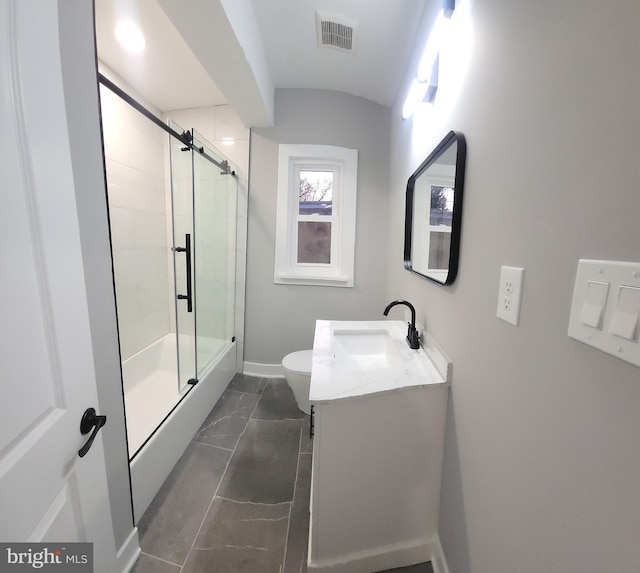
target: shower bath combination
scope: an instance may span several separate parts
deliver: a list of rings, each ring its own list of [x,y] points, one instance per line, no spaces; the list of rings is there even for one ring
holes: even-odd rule
[[[171,120],[165,123],[104,76],[99,74],[107,191],[127,434],[135,512],[140,518],[147,501],[136,499],[136,491],[143,491],[145,500],[156,486],[146,483],[151,475],[158,472],[157,451],[164,439],[176,451],[171,454],[162,445],[163,457],[177,460],[181,453],[179,444],[188,442],[176,435],[187,434],[201,413],[195,414],[193,409],[211,409],[235,372],[235,327],[237,184],[236,173],[227,160],[194,130],[186,131]]]

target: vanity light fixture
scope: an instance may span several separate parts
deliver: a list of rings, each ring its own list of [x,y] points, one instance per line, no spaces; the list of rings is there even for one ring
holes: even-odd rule
[[[129,21],[125,21],[117,24],[115,31],[115,35],[120,43],[128,52],[135,53],[139,53],[143,51],[146,44],[146,40],[139,27],[135,24]]]
[[[434,100],[438,85],[439,59],[440,49],[448,22],[455,8],[455,0],[444,0],[443,6],[438,15],[420,60],[416,76],[413,81],[403,107],[402,114],[403,119],[408,119],[412,114],[419,102],[426,101],[430,103]]]

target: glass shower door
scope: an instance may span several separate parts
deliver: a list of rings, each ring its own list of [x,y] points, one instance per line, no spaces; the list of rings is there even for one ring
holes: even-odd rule
[[[195,245],[193,207],[194,209],[192,151],[180,141],[171,136],[170,153],[171,177],[171,223],[173,238],[173,256],[175,309],[175,328],[177,344],[178,374],[178,386],[181,393],[190,384],[195,383],[197,376],[196,350],[195,273],[194,249]],[[185,132],[178,124],[170,120],[170,126],[179,133]]]
[[[198,295],[198,306],[196,320],[197,344],[197,366],[199,375],[206,371],[211,363],[232,343],[235,327],[236,221],[237,199],[237,179],[230,172],[233,168],[224,169],[219,165],[228,165],[227,161],[222,157],[194,130],[194,145],[204,153],[194,152],[193,157],[195,241],[195,288]],[[204,154],[216,161],[218,165],[205,158]]]

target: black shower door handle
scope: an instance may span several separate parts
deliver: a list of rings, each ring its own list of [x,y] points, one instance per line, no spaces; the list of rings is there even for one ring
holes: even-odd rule
[[[176,247],[175,252],[185,252],[186,256],[186,281],[187,293],[186,295],[178,294],[176,298],[187,301],[187,312],[192,313],[192,288],[191,265],[191,236],[188,232],[185,236],[185,247]]]
[[[84,457],[91,447],[96,437],[98,432],[106,423],[106,415],[97,415],[95,409],[90,407],[85,410],[81,419],[80,428],[82,435],[86,435],[93,427],[93,432],[89,439],[78,452],[79,457]]]

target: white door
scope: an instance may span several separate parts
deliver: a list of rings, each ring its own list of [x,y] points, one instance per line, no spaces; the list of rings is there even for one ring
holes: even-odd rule
[[[95,572],[113,573],[117,568],[101,433],[109,430],[109,420],[83,459],[77,453],[89,436],[82,436],[79,429],[82,413],[90,406],[99,411],[91,342],[60,66],[57,3],[50,0],[0,0],[0,325],[0,541],[93,542]]]

